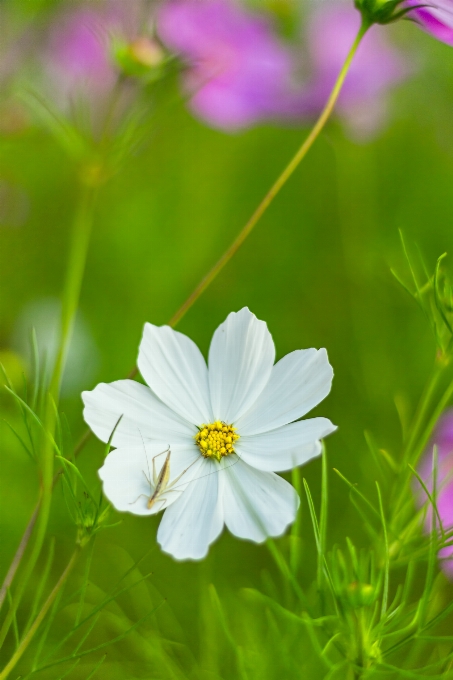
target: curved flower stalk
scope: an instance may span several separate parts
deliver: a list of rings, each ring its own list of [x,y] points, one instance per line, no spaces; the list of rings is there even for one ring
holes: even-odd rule
[[[310,10],[300,41],[285,44],[278,36],[269,20],[269,15],[251,13],[232,0],[172,0],[162,5],[158,17],[159,35],[168,47],[179,54],[188,65],[184,75],[184,87],[192,96],[190,105],[194,114],[212,126],[227,131],[234,131],[268,120],[296,123],[318,116],[330,93],[353,40],[360,28],[360,17],[352,6],[339,0],[330,0]],[[372,31],[362,43],[350,69],[338,103],[337,112],[355,137],[366,137],[381,127],[387,115],[387,91],[409,75],[410,69],[402,53],[388,41],[383,32]],[[305,72],[302,81],[299,71]]]
[[[453,408],[444,413],[438,423],[419,467],[419,474],[431,494],[433,493],[433,454],[436,449],[437,461],[435,492],[435,499],[438,516],[442,524],[442,530],[447,534],[452,532],[453,528]],[[440,564],[446,575],[453,579],[453,545],[449,545],[439,551]],[[426,527],[427,531],[431,531],[432,519],[432,510],[427,513]],[[419,489],[418,496],[420,502],[426,501],[426,493]],[[452,538],[446,541],[452,543]]]
[[[416,19],[423,29],[439,40],[453,47],[453,0],[428,0],[425,2],[418,2],[415,0],[410,0],[408,6],[418,7],[412,11],[410,15]]]
[[[269,536],[280,536],[295,518],[300,501],[293,487],[274,473],[295,468],[321,453],[320,439],[336,429],[327,418],[315,418],[296,422],[329,394],[333,375],[325,350],[308,349],[292,352],[274,365],[275,347],[266,325],[245,308],[237,313],[231,313],[215,332],[210,346],[208,368],[197,346],[187,337],[166,326],[158,327],[146,323],[138,357],[138,366],[149,387],[129,380],[99,385],[92,391],[83,393],[85,421],[102,441],[107,441],[121,416],[111,442],[117,449],[109,454],[100,472],[106,496],[117,509],[140,515],[151,515],[166,507],[157,537],[162,549],[178,559],[202,559],[225,525],[235,536],[261,543]],[[149,502],[152,464],[160,473],[165,460],[170,460],[169,488],[153,505]],[[159,455],[167,449],[172,457]]]
[[[391,43],[385,32],[376,27],[372,27],[359,47],[356,56],[351,66],[338,100],[336,112],[346,126],[349,134],[355,138],[367,138],[379,131],[385,123],[389,115],[388,97],[389,91],[408,77],[413,70],[406,55]],[[310,76],[301,92],[299,105],[301,116],[313,116],[318,114],[325,102],[349,49],[351,43],[360,27],[360,16],[351,5],[341,2],[329,0],[311,10],[304,28],[304,41],[306,45]]]

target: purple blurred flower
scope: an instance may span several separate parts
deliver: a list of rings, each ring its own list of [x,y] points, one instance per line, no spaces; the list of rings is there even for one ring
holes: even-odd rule
[[[117,28],[118,22],[117,12],[110,7],[102,6],[96,8],[92,5],[82,5],[70,11],[58,14],[51,29],[45,54],[46,70],[55,98],[61,102],[83,95],[94,95],[101,97],[111,90],[118,77],[110,56],[111,32]]]
[[[170,49],[180,54],[187,64],[184,82],[186,91],[192,94],[191,107],[195,114],[213,126],[226,130],[235,130],[267,120],[299,121],[315,117],[324,106],[360,24],[360,15],[353,7],[338,0],[324,3],[322,7],[311,12],[302,42],[306,56],[296,59],[295,45],[292,50],[278,38],[266,16],[251,13],[234,0],[168,0],[161,7],[158,17],[159,34]],[[381,126],[387,115],[386,91],[407,76],[411,70],[401,52],[389,43],[383,31],[376,26],[365,38],[353,63],[338,104],[338,113],[357,137],[367,136]],[[302,82],[302,72],[307,82]]]
[[[415,10],[411,13],[426,31],[430,33],[439,40],[449,45],[453,46],[453,0],[410,0],[408,4],[412,6],[426,5],[426,6]]]
[[[152,15],[143,0],[128,0],[127,3],[120,0],[100,0],[96,2],[81,2],[70,8],[64,7],[55,17],[47,37],[47,45],[44,51],[44,69],[48,86],[54,99],[61,106],[65,108],[80,100],[98,107],[107,100],[118,80],[120,68],[115,58],[115,48],[120,45],[132,45],[131,57],[139,61],[143,58],[145,42],[148,48],[148,38],[144,37],[142,31],[150,28]],[[149,59],[149,54],[144,56]]]
[[[290,51],[274,33],[266,17],[249,12],[233,0],[170,0],[163,4],[158,15],[158,29],[160,37],[170,49],[180,54],[188,65],[184,81],[185,89],[192,94],[191,106],[195,114],[213,126],[226,130],[235,130],[264,120],[285,117],[293,112],[294,93],[292,87],[293,59]]]
[[[387,118],[388,102],[386,95],[389,89],[410,75],[410,68],[403,54],[388,41],[386,32],[379,26],[373,26],[365,36],[357,51],[347,76],[335,110],[355,137],[368,137],[381,127]],[[360,26],[360,16],[353,6],[342,2],[325,2],[310,15],[305,32],[308,45],[308,55],[311,66],[311,77],[301,97],[301,113],[314,116],[320,112],[327,99]]]
[[[449,409],[439,420],[429,445],[419,467],[419,473],[428,488],[432,493],[433,482],[432,477],[432,466],[434,445],[437,447],[438,466],[436,486],[437,506],[444,530],[453,530],[453,409]],[[439,553],[442,568],[449,577],[453,579],[453,545],[442,549]],[[424,504],[426,500],[426,494],[418,489],[417,498]],[[431,512],[427,512],[426,530],[431,530]]]

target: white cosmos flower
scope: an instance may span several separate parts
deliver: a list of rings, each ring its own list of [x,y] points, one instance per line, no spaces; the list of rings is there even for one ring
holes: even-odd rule
[[[294,422],[315,407],[330,392],[333,373],[325,349],[296,350],[274,365],[275,353],[274,343],[265,323],[244,308],[237,313],[231,313],[215,332],[210,346],[208,367],[199,349],[188,337],[165,326],[146,324],[139,350],[138,367],[148,386],[129,380],[122,380],[109,384],[101,383],[92,391],[83,393],[85,420],[99,438],[107,443],[118,420],[122,416],[112,440],[116,449],[109,454],[99,472],[106,496],[117,509],[141,515],[149,515],[166,508],[156,536],[163,550],[178,559],[201,559],[206,555],[210,544],[219,536],[225,524],[234,535],[257,542],[282,534],[296,516],[299,500],[293,486],[274,473],[298,467],[321,452],[320,440],[336,428],[329,420],[321,417]],[[170,447],[170,477],[167,489],[153,506],[148,509],[154,461],[158,475],[164,463],[168,447]]]

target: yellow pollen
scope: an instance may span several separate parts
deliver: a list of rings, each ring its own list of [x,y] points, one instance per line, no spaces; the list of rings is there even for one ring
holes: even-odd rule
[[[199,431],[195,436],[195,441],[203,457],[210,458],[215,458],[219,463],[222,457],[235,453],[234,448],[234,444],[239,438],[234,427],[219,421],[209,424],[203,424],[199,427]]]

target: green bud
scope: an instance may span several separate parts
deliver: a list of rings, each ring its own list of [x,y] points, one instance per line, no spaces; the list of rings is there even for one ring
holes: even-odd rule
[[[376,588],[371,584],[354,581],[346,586],[344,590],[344,601],[353,609],[355,609],[371,605],[375,600],[378,594]]]
[[[142,78],[149,80],[154,80],[161,76],[162,67],[166,60],[165,53],[159,44],[155,41],[147,37],[142,36],[129,43],[118,42],[113,49],[115,59],[122,72],[126,75],[131,77]]]
[[[355,7],[361,12],[363,21],[365,26],[370,26],[374,24],[386,24],[391,23],[406,15],[411,9],[410,7],[401,9],[400,6],[404,0],[355,0]]]

